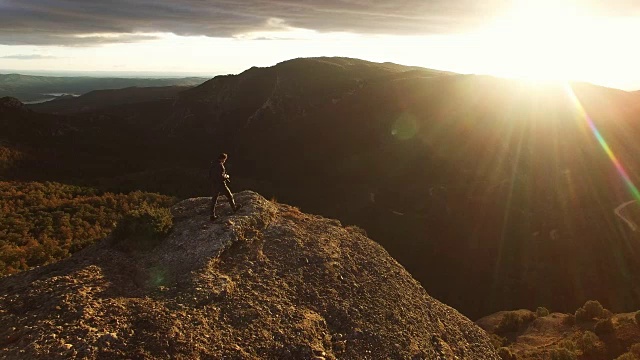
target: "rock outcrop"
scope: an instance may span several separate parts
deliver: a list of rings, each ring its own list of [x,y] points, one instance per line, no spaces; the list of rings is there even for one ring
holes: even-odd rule
[[[220,205],[222,217],[212,224],[208,217],[209,197],[184,200],[173,207],[174,228],[168,237],[152,251],[127,253],[115,250],[107,239],[61,262],[0,279],[0,358],[81,358],[280,359],[498,359],[485,333],[455,310],[435,300],[383,249],[356,227],[344,227],[337,221],[303,213],[293,207],[266,200],[255,193],[246,191],[235,195],[242,208],[234,215],[227,204]]]

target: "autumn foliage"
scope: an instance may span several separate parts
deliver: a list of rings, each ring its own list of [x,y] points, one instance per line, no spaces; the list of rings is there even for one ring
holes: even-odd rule
[[[137,191],[126,194],[102,193],[95,189],[50,182],[0,182],[0,275],[5,275],[60,260],[110,234],[118,222],[125,214],[145,206],[162,207],[169,207],[174,200],[170,197],[156,194]]]

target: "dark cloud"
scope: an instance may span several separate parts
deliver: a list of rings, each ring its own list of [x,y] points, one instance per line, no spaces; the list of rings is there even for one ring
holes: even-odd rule
[[[229,37],[255,31],[275,30],[292,27],[328,32],[333,31],[376,34],[428,34],[461,31],[477,25],[498,14],[509,6],[511,0],[379,0],[375,1],[351,0],[140,0],[0,0],[0,44],[31,44],[36,45],[51,44],[83,46],[96,43],[138,41],[146,39],[136,33],[169,32],[181,35],[203,35],[215,37]],[[90,34],[107,33],[125,34],[120,37],[102,37],[80,38],[76,34]]]
[[[9,59],[26,60],[47,59],[53,59],[58,57],[52,56],[33,54],[14,54],[16,55],[0,56],[0,59]]]
[[[7,45],[52,45],[75,46],[93,46],[102,44],[117,43],[131,43],[151,40],[159,38],[157,36],[141,34],[117,34],[117,36],[101,36],[97,35],[83,36],[79,36],[73,33],[49,32],[36,32],[16,34],[10,33],[6,33],[0,30],[0,44]]]

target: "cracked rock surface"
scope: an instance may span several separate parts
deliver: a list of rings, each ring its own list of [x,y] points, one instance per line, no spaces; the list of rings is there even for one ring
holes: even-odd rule
[[[254,192],[246,191],[234,195],[242,208],[235,214],[224,200],[217,211],[222,216],[214,222],[209,221],[209,197],[184,200],[173,207],[174,227],[169,236],[152,251],[127,253],[112,249],[107,239],[61,262],[0,279],[0,359],[51,359],[81,358],[98,359],[154,359],[158,358],[199,359],[499,359],[483,331],[455,310],[435,300],[382,248],[356,227],[343,227],[338,221],[303,213],[293,207],[268,201]]]

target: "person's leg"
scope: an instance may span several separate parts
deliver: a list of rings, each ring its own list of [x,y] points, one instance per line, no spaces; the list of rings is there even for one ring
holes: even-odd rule
[[[226,184],[225,185],[223,190],[222,188],[222,190],[224,194],[227,198],[232,207],[232,208],[235,212],[237,210],[237,206],[234,199],[232,194],[230,190]]]
[[[212,191],[212,195],[210,211],[210,215],[211,219],[215,219],[217,217],[215,213],[215,209],[217,204],[217,199],[220,193],[220,191],[215,185]]]

